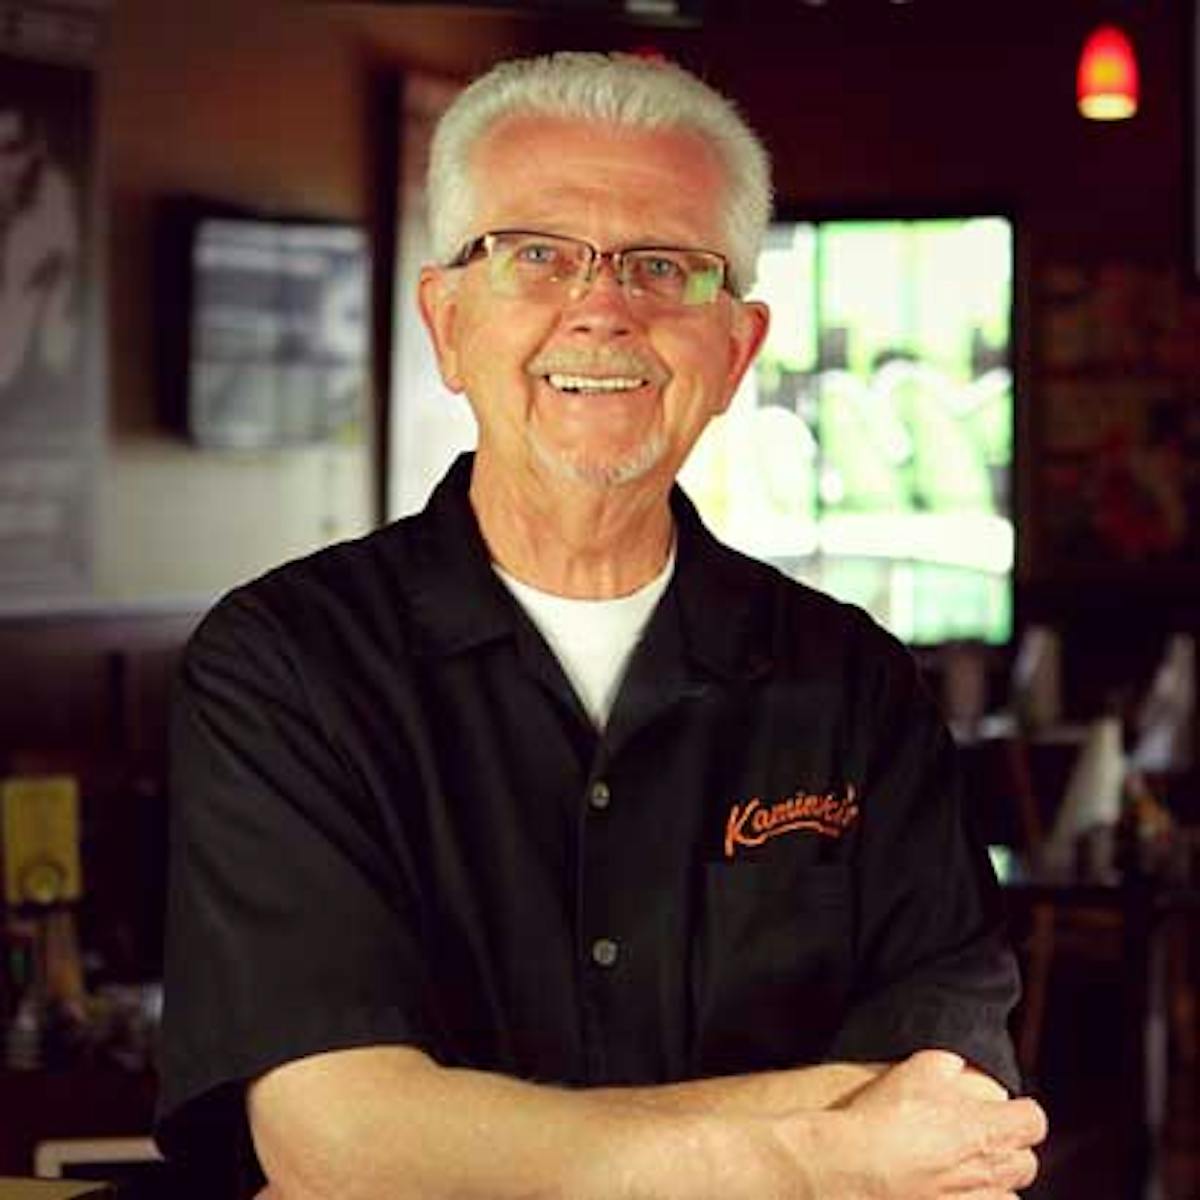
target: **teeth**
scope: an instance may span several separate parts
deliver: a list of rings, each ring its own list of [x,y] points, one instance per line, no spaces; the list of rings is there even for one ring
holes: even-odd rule
[[[616,392],[636,389],[645,385],[645,379],[630,377],[592,377],[551,373],[546,378],[555,389],[588,392]]]

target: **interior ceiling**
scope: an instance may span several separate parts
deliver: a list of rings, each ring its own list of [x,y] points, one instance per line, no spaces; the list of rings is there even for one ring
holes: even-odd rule
[[[783,50],[791,40],[811,56],[869,43],[903,47],[1006,45],[1023,54],[1034,44],[1077,39],[1100,18],[1131,13],[1134,32],[1161,19],[1178,0],[1008,0],[990,10],[987,26],[980,26],[977,6],[968,0],[452,0],[437,4],[382,0],[369,3],[329,0],[322,7],[349,25],[379,56],[455,76],[469,77],[501,57],[565,47],[607,49],[651,44],[671,55],[703,49],[734,64],[764,38],[774,53]],[[753,63],[740,64],[753,72]]]
[[[504,55],[519,53],[528,44],[528,17],[513,8],[456,4],[409,4],[399,0],[368,3],[349,2],[327,5],[332,17],[352,29],[379,58],[402,61],[409,65],[448,75],[470,75]]]
[[[540,21],[605,21],[623,25],[683,29],[735,23],[742,28],[794,20],[809,28],[829,24],[877,27],[898,21],[957,25],[965,21],[980,33],[978,8],[967,0],[448,0],[433,4],[416,0],[375,0],[371,3],[327,1],[330,8],[356,11],[367,24],[387,25],[403,14],[404,23],[414,20],[435,24],[456,18],[461,22],[511,22],[518,26]],[[1178,0],[1008,0],[988,13],[989,28],[1028,18],[1089,20],[1152,9]],[[460,31],[469,33],[469,25],[463,24]]]

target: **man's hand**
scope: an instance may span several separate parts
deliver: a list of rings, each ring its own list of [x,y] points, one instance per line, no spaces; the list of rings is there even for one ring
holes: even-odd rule
[[[961,1057],[944,1051],[923,1051],[898,1064],[861,1090],[842,1112],[852,1124],[836,1137],[846,1136],[846,1153],[830,1155],[834,1173],[826,1174],[828,1163],[822,1163],[815,1194],[890,1200],[1003,1200],[1033,1182],[1037,1167],[1033,1148],[1044,1139],[1048,1125],[1042,1109],[1031,1099],[1008,1100],[998,1084],[968,1069]],[[842,1170],[859,1178],[842,1178]]]

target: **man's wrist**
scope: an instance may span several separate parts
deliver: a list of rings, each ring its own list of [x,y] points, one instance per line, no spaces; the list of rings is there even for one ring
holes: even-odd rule
[[[576,1159],[563,1183],[563,1194],[575,1200],[658,1200],[665,1195],[695,1197],[719,1194],[705,1185],[720,1162],[724,1142],[723,1119],[706,1114],[671,1112],[636,1103],[622,1104],[611,1094],[599,1099],[602,1106],[588,1116],[591,1124],[588,1152]]]
[[[835,1149],[842,1151],[846,1142],[840,1131],[847,1122],[843,1113],[793,1111],[787,1114],[756,1115],[717,1113],[694,1116],[684,1149],[688,1172],[686,1194],[706,1198],[719,1196],[724,1200],[760,1200],[766,1196],[786,1195],[792,1200],[832,1200],[843,1193],[833,1190],[833,1174],[825,1182],[814,1173],[814,1163]]]

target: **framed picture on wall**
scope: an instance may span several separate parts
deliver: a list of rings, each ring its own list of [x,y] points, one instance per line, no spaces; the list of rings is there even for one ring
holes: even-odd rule
[[[1035,465],[1039,553],[1060,579],[1086,580],[1124,588],[1195,584],[1200,552],[1200,410],[1194,402],[1200,388],[1200,302],[1190,299],[1176,269],[1122,261],[1103,263],[1047,263],[1034,279],[1034,302],[1039,313],[1039,432]]]
[[[1200,0],[1192,0],[1187,38],[1187,73],[1183,83],[1187,91],[1187,111],[1184,115],[1184,169],[1188,192],[1187,231],[1187,281],[1200,293]]]
[[[1188,66],[1185,84],[1187,89],[1186,140],[1186,159],[1189,185],[1189,207],[1187,216],[1188,234],[1188,267],[1190,282],[1200,289],[1200,0],[1192,0],[1188,41]]]
[[[0,610],[22,610],[55,602],[74,603],[91,591],[93,528],[103,416],[98,230],[96,191],[95,66],[105,6],[98,3],[0,2],[0,237]]]

